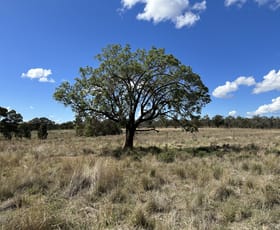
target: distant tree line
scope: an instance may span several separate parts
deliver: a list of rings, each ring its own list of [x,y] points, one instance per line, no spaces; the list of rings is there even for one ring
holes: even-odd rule
[[[193,116],[189,121],[177,119],[169,119],[162,117],[160,117],[152,121],[148,121],[143,123],[140,127],[157,128],[166,128],[171,127],[178,128],[181,126],[192,129],[204,127],[215,128],[245,128],[268,129],[280,129],[280,117],[273,117],[260,116],[246,117],[236,116],[238,117],[228,116],[216,115],[211,118],[207,114],[206,116],[200,117]],[[76,121],[71,121],[59,124],[54,124],[56,123],[49,124],[49,129],[76,129],[78,135],[91,136],[86,134],[92,132],[95,134],[93,136],[104,135],[110,135],[110,130],[117,135],[122,127],[114,122],[107,120],[100,121],[100,119],[92,117],[86,117],[82,118],[76,117]],[[103,127],[108,131],[98,131],[99,127]],[[95,127],[98,129],[95,131],[89,131]]]
[[[236,117],[230,116],[224,117],[220,115],[216,115],[211,119],[207,116],[204,117],[200,119],[200,122],[201,126],[208,127],[214,127],[235,128],[246,128],[267,129],[279,129],[280,127],[280,117],[278,117],[254,116],[250,118],[242,117],[238,116]]]
[[[76,135],[81,136],[88,136],[86,137],[95,136],[116,135],[123,133],[122,132],[121,126],[117,123],[107,119],[103,120],[97,118],[93,116],[83,116],[79,115],[81,116],[76,116],[76,119],[73,125],[75,126],[76,134]]]
[[[9,110],[3,107],[0,107],[0,131],[5,139],[12,139],[12,137],[19,138],[24,138],[31,139],[31,131],[37,131],[37,135],[38,139],[47,139],[48,135],[48,130],[56,130],[75,129],[77,136],[92,136],[115,135],[121,134],[124,127],[117,123],[107,119],[103,120],[93,116],[77,115],[75,121],[70,121],[59,124],[45,117],[35,118],[27,122],[23,122],[23,118],[22,115],[14,110]],[[178,128],[182,126],[191,131],[194,131],[201,127],[218,128],[246,128],[269,129],[280,129],[280,117],[274,117],[256,116],[249,118],[228,116],[224,117],[221,115],[216,115],[211,118],[207,115],[203,117],[193,117],[189,121],[177,119],[168,119],[164,117],[160,117],[154,120],[145,122],[138,128],[170,128],[168,127]]]
[[[23,122],[23,118],[21,114],[16,112],[15,110],[9,110],[3,107],[0,107],[0,132],[4,137],[4,138],[9,140],[13,137],[18,138],[24,138],[31,139],[31,131],[37,131],[37,135],[38,139],[47,139],[48,135],[48,130],[58,130],[75,129],[78,136],[92,136],[111,135],[120,134],[122,131],[121,127],[117,124],[109,120],[100,120],[94,117],[84,116],[77,116],[75,121],[70,121],[58,124],[51,120],[47,118],[43,117],[39,118],[35,118],[27,122]]]
[[[241,116],[236,117],[230,116],[224,117],[221,115],[216,115],[211,118],[207,115],[203,117],[195,117],[190,121],[188,125],[192,127],[197,127],[197,128],[201,127],[218,128],[245,128],[268,129],[280,129],[280,117],[254,116],[250,118],[239,117]],[[178,121],[171,120],[162,118],[155,120],[155,121],[143,124],[143,126],[148,127],[178,127]]]
[[[22,115],[14,110],[9,110],[3,107],[0,107],[0,132],[4,137],[4,138],[9,140],[13,138],[13,137],[20,138],[24,138],[31,139],[31,132],[35,130],[37,131],[37,135],[39,139],[47,139],[48,134],[47,130],[50,128],[54,128],[55,126],[55,122],[48,120],[50,119],[44,118],[35,118],[28,122],[24,122],[23,119]]]

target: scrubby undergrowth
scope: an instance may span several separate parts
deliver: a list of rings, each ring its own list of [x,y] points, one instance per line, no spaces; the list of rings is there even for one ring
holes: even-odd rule
[[[114,136],[87,138],[75,137],[73,132],[49,132],[49,140],[14,140],[10,141],[0,140],[0,225],[2,230],[9,229],[280,229],[280,130],[217,129],[203,129],[195,136],[176,130],[167,129],[157,133],[139,133],[136,138],[136,148],[132,151],[123,153],[121,149],[123,136]]]

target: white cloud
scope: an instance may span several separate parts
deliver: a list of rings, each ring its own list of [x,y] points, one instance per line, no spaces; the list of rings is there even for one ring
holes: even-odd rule
[[[248,0],[225,0],[225,6],[230,7],[228,6],[234,5],[238,5],[240,7]]]
[[[152,21],[155,23],[157,23],[165,21],[169,21],[173,22],[178,29],[187,26],[189,27],[195,24],[200,18],[200,13],[206,9],[206,0],[201,1],[197,2],[192,5],[189,2],[189,0],[122,0],[123,9],[130,9],[138,3],[142,3],[145,4],[144,11],[136,16],[138,20]]]
[[[261,115],[269,113],[273,113],[280,112],[280,97],[276,97],[278,98],[272,99],[272,103],[270,104],[265,104],[260,106],[256,111],[252,112],[247,112],[248,115],[252,116],[257,115]]]
[[[254,94],[257,94],[274,90],[280,90],[280,69],[278,72],[275,70],[271,70],[268,74],[263,77],[263,81],[259,83],[256,84],[256,86],[253,91]]]
[[[205,0],[201,2],[199,2],[194,4],[192,8],[194,10],[202,11],[206,10],[207,6],[206,5],[206,0]]]
[[[41,82],[48,82],[53,83],[55,82],[54,79],[53,79],[49,77],[52,73],[53,72],[49,69],[37,68],[31,68],[33,69],[29,69],[26,73],[22,73],[21,77],[26,78],[34,79],[38,79],[40,83]]]
[[[136,0],[122,0],[121,2],[124,8],[130,9],[131,8],[136,4],[139,3],[144,2],[146,1]]]
[[[280,6],[280,0],[255,0],[256,4],[257,3],[261,6],[267,4],[268,4],[271,9],[275,10],[279,8]]]
[[[280,6],[280,0],[255,0],[253,1],[259,5],[259,6],[268,5],[271,9],[275,10],[279,8]],[[236,5],[240,7],[241,7],[247,2],[249,1],[247,0],[225,0],[225,6],[230,7],[228,6]]]
[[[177,29],[179,29],[187,25],[189,26],[193,25],[200,19],[199,15],[195,14],[194,14],[191,12],[186,12],[185,15],[181,15],[176,18],[176,22],[175,24],[177,25],[175,25]]]
[[[251,86],[256,84],[255,79],[252,77],[246,77],[240,76],[242,77],[238,77],[235,81],[232,82],[228,81],[223,85],[216,88],[214,90],[212,94],[214,97],[221,98],[227,98],[231,96],[230,93],[234,92],[238,90],[240,85],[242,85]]]
[[[248,77],[244,77],[242,76],[238,78],[233,82],[235,82],[239,85],[242,85],[251,86],[256,84],[255,80],[252,76]]]
[[[234,111],[231,111],[227,114],[230,116],[236,117],[235,116],[237,115],[237,111],[233,110]]]

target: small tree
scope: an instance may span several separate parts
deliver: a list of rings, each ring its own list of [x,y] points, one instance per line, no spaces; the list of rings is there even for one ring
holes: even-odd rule
[[[18,128],[18,135],[21,137],[28,138],[26,139],[31,139],[31,129],[29,124],[27,123],[23,123],[19,125]]]
[[[71,106],[73,111],[77,114],[83,113],[87,113],[103,119],[109,119],[122,125],[126,130],[126,134],[124,148],[132,148],[136,129],[144,122],[155,119],[161,116],[174,118],[180,121],[183,119],[190,119],[195,115],[200,114],[202,106],[210,102],[210,97],[208,93],[208,89],[202,82],[198,74],[195,74],[190,67],[183,64],[172,55],[166,54],[164,49],[153,48],[148,51],[141,49],[132,52],[130,46],[110,45],[100,54],[96,57],[100,64],[98,68],[87,67],[80,69],[81,78],[77,78],[75,84],[71,86],[69,82],[63,82],[56,90],[53,97],[67,106]]]
[[[47,124],[43,123],[40,124],[37,134],[38,138],[39,139],[43,139],[41,140],[46,139],[47,139],[48,134],[47,129]]]
[[[223,116],[219,115],[215,115],[212,119],[213,122],[216,127],[218,128],[224,124],[224,120]]]
[[[93,118],[87,117],[84,122],[83,127],[82,125],[83,131],[83,135],[88,137],[93,136],[99,136],[112,135],[116,135],[121,134],[122,131],[119,125],[116,123],[110,120],[107,120],[101,121],[95,118]]]
[[[43,117],[39,117],[41,118],[34,118],[28,122],[29,126],[31,129],[32,130],[37,130],[37,132],[41,124],[46,124],[49,130],[50,129],[51,129],[55,127],[55,122],[48,119],[49,118]]]
[[[0,107],[0,131],[6,139],[11,139],[13,135],[13,133],[16,134],[18,133],[18,125],[22,122],[23,118],[22,115],[13,110],[8,111],[6,108]]]

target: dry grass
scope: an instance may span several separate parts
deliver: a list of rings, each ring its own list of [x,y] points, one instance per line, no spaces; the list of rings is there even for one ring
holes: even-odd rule
[[[195,135],[185,133],[178,129],[164,129],[159,133],[141,133],[136,136],[136,148],[131,152],[122,154],[121,148],[124,136],[112,136],[93,138],[75,137],[71,131],[49,131],[49,139],[42,141],[36,139],[7,141],[0,139],[0,222],[1,230],[12,229],[280,229],[280,130],[222,129],[203,129]]]

